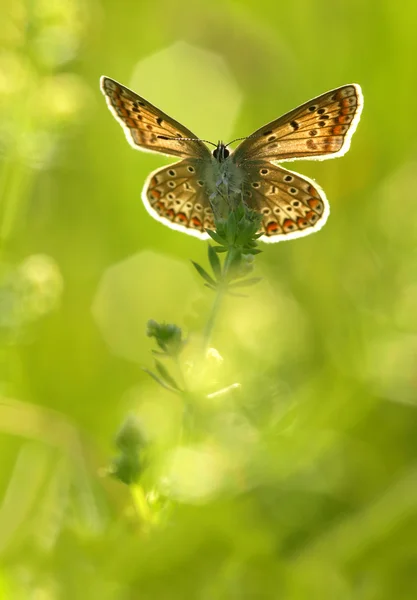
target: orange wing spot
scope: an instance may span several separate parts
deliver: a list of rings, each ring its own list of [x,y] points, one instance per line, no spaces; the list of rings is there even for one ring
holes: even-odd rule
[[[283,229],[285,233],[287,233],[293,231],[297,229],[297,225],[296,224],[293,220],[289,219],[286,219],[283,224]]]
[[[202,222],[198,218],[194,216],[191,220],[191,224],[195,227],[198,228],[202,228]]]
[[[304,218],[300,217],[297,220],[297,224],[300,229],[303,229],[309,226],[308,220],[307,222],[305,218]]]
[[[343,125],[337,125],[333,127],[332,132],[335,135],[341,135],[344,133],[344,129]]]
[[[161,196],[161,192],[157,189],[153,189],[149,191],[149,193],[152,198],[159,199]]]
[[[307,190],[308,193],[315,198],[319,198],[320,197],[316,189],[311,185],[310,184]]]
[[[267,235],[271,235],[282,231],[278,223],[274,222],[269,222],[266,227],[266,231]]]
[[[175,213],[173,209],[172,208],[165,210],[165,216],[171,220],[173,220]]]
[[[321,201],[316,199],[309,199],[308,202],[309,205],[312,210],[321,213],[323,209],[323,206]]]
[[[113,95],[112,97],[112,101],[115,107],[119,107],[123,105],[123,103],[120,97]]]
[[[119,108],[118,113],[120,116],[127,117],[129,116],[129,112],[121,105],[119,105]]]
[[[187,216],[183,213],[178,213],[176,220],[182,223],[187,223],[188,221]]]
[[[310,211],[305,215],[305,217],[312,225],[318,221],[319,217],[316,212]]]
[[[157,202],[156,203],[154,207],[156,211],[157,210],[158,213],[162,213],[163,212],[165,208],[165,204],[163,202],[159,201]]]
[[[128,127],[135,128],[137,127],[137,125],[134,119],[130,118],[126,118],[125,121],[125,122]]]
[[[351,117],[348,115],[342,115],[337,118],[337,122],[340,124],[349,124],[351,121]]]
[[[341,114],[343,115],[347,115],[352,114],[355,112],[356,108],[357,107],[353,107],[347,106],[341,110]]]

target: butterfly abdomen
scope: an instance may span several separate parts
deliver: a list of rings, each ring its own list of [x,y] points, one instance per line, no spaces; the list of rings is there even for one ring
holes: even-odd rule
[[[206,169],[205,177],[208,196],[212,200],[218,197],[225,198],[237,194],[241,195],[244,178],[244,171],[233,160],[231,155],[222,162],[219,162],[213,157]]]

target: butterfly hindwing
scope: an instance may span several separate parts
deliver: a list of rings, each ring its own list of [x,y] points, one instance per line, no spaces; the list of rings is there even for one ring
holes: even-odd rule
[[[210,152],[202,141],[194,139],[184,139],[180,140],[172,138],[197,138],[192,132],[141,97],[134,92],[112,79],[102,76],[101,81],[101,89],[106,99],[109,109],[121,125],[130,144],[137,149],[182,157],[197,157],[210,156]]]
[[[205,228],[214,229],[213,213],[205,187],[203,176],[201,160],[185,159],[174,164],[156,170],[149,175],[143,191],[142,198],[148,211],[152,216],[170,227],[202,239],[208,239],[209,235],[205,232]]]
[[[244,191],[244,198],[248,206],[261,213],[262,219],[260,231],[263,235],[260,239],[265,242],[276,242],[305,236],[318,230],[324,225],[329,214],[329,206],[325,195],[318,185],[309,179],[296,173],[270,163],[259,161],[251,163]]]
[[[239,145],[234,154],[234,158],[237,163],[243,165],[248,161],[261,159],[275,162],[295,160],[300,158],[307,159],[325,159],[343,155],[349,149],[350,141],[359,120],[363,103],[360,85],[350,84],[330,91],[309,101],[256,131]]]

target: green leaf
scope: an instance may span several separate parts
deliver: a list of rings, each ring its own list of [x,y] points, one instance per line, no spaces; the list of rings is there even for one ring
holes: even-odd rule
[[[121,454],[114,458],[110,467],[109,473],[112,477],[117,479],[126,485],[130,485],[138,481],[143,469],[139,456],[134,454]]]
[[[222,275],[222,271],[220,261],[218,256],[216,252],[212,246],[208,244],[208,256],[211,267],[215,276],[215,277],[218,281],[221,280]]]
[[[213,249],[215,252],[220,253],[227,252],[228,250],[228,248],[224,246],[214,246]]]
[[[220,236],[217,232],[209,229],[205,229],[206,233],[216,242],[222,245],[226,242],[226,240]]]
[[[245,254],[250,254],[254,255],[262,253],[262,250],[261,250],[254,248],[245,248],[244,251]]]
[[[226,227],[226,232],[227,240],[229,244],[233,244],[235,240],[237,228],[236,218],[234,213],[235,212],[231,211],[228,217]]]
[[[148,369],[146,368],[142,368],[142,370],[150,376],[160,385],[164,388],[174,393],[178,393],[178,390],[173,388],[164,381],[154,373]]]
[[[157,370],[159,374],[165,382],[173,388],[179,391],[180,391],[180,389],[173,377],[170,374],[165,366],[159,360],[155,359],[155,365]]]
[[[153,337],[163,352],[172,356],[178,355],[181,352],[186,341],[182,339],[182,332],[180,328],[174,324],[170,324],[164,323],[160,324],[153,320],[149,320],[147,324],[147,333],[148,337]]]
[[[229,284],[229,288],[231,289],[254,285],[263,279],[262,277],[253,277],[255,278],[250,278]]]
[[[126,453],[133,453],[146,446],[146,441],[140,426],[140,422],[132,415],[128,415],[119,429],[115,438],[115,445],[122,451]]]
[[[215,287],[216,283],[204,269],[197,263],[193,261],[191,261],[194,266],[198,272],[205,281],[211,285]]]
[[[244,227],[244,228],[240,230],[236,238],[236,242],[235,242],[237,246],[245,245],[250,243],[251,239],[250,240],[251,236],[250,233],[246,227]]]

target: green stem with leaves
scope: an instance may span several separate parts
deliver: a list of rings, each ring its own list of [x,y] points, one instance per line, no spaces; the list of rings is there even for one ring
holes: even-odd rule
[[[204,360],[218,315],[225,295],[241,296],[239,289],[256,284],[261,278],[246,276],[253,270],[253,256],[260,252],[257,248],[257,241],[261,215],[249,209],[242,203],[228,213],[227,218],[216,221],[216,231],[206,230],[216,245],[208,244],[208,258],[212,273],[210,274],[200,265],[193,262],[196,269],[208,287],[216,293],[204,332]],[[154,350],[154,369],[142,369],[147,373],[163,388],[181,397],[184,404],[184,412],[179,437],[179,443],[186,443],[198,429],[198,408],[196,412],[193,392],[189,390],[181,365],[181,354],[188,341],[183,335],[181,330],[176,324],[158,323],[151,319],[147,325],[147,335],[155,340],[158,349]],[[128,417],[116,437],[115,441],[119,451],[111,464],[111,473],[118,479],[132,488],[139,517],[145,523],[149,523],[152,517],[140,481],[147,464],[146,459],[148,443],[142,434],[140,424]],[[166,361],[172,361],[176,368],[174,376],[166,365]],[[225,260],[221,262],[218,254],[225,254]]]
[[[206,352],[209,346],[212,333],[224,297],[227,293],[228,279],[229,268],[233,257],[233,248],[230,248],[227,253],[221,273],[221,277],[216,288],[216,294],[204,332],[203,344],[204,352]]]
[[[208,257],[212,272],[212,276],[202,267],[193,261],[194,266],[205,281],[205,285],[216,292],[216,296],[204,331],[203,342],[203,349],[207,351],[213,330],[225,294],[239,295],[233,290],[258,283],[259,278],[245,278],[252,268],[251,260],[255,254],[260,252],[257,248],[258,231],[260,223],[260,215],[241,204],[234,210],[230,212],[227,218],[216,222],[216,231],[206,230],[217,246],[208,245]],[[218,256],[219,253],[227,253],[222,267]]]

